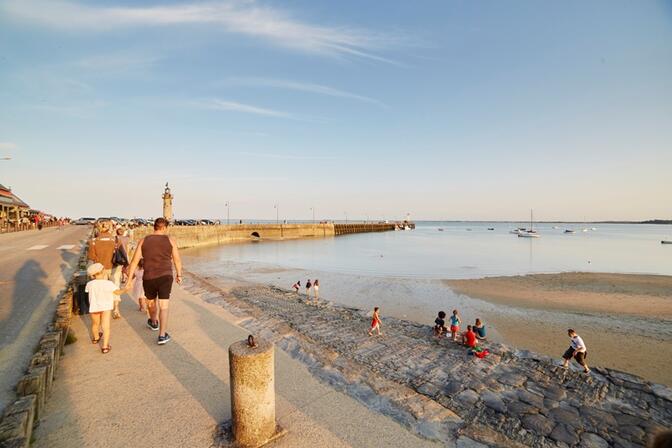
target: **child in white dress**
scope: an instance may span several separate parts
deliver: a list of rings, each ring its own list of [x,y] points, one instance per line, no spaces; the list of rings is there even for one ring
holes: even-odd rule
[[[92,323],[92,342],[97,345],[102,335],[103,340],[103,344],[101,349],[103,354],[109,353],[111,347],[109,343],[110,337],[110,320],[115,301],[128,290],[126,289],[118,289],[116,285],[112,281],[105,279],[104,266],[100,263],[95,263],[87,268],[87,273],[93,279],[86,284],[85,290],[89,296],[89,311],[91,315]]]

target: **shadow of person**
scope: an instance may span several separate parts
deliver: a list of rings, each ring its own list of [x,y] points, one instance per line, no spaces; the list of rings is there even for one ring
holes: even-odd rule
[[[0,350],[17,339],[21,331],[34,317],[35,311],[49,293],[49,289],[43,280],[48,276],[36,260],[28,260],[19,269],[14,276],[13,287],[13,291],[10,300],[2,299],[5,294],[0,294],[0,330]]]

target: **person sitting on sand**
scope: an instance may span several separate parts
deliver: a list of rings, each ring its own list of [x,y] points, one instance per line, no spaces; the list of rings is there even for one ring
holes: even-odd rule
[[[459,333],[459,329],[461,321],[457,310],[453,310],[452,316],[450,318],[450,328],[452,339],[452,340],[456,342],[457,340],[457,334]]]
[[[368,333],[369,336],[373,336],[372,332],[377,329],[377,335],[382,337],[382,333],[380,329],[381,323],[380,317],[379,314],[379,307],[375,307],[373,313],[371,327]]]
[[[476,335],[476,338],[480,340],[486,340],[486,330],[485,326],[480,319],[481,318],[476,318],[475,323],[475,325],[471,327]]]
[[[111,281],[107,279],[108,273],[106,273],[103,264],[99,263],[94,263],[87,268],[87,274],[93,279],[86,283],[85,290],[89,296],[89,300],[90,304],[89,309],[92,323],[91,327],[93,344],[98,344],[102,335],[103,343],[101,350],[104,355],[112,349],[109,343],[110,337],[110,320],[115,301],[118,297],[128,291],[128,288],[124,289],[120,289]]]
[[[440,311],[437,318],[435,320],[435,325],[433,329],[435,336],[439,338],[443,336],[448,332],[445,324],[445,320],[446,314],[444,311]]]
[[[462,343],[468,347],[471,348],[475,348],[477,339],[476,334],[473,330],[471,325],[467,325],[467,331],[462,334]]]
[[[584,373],[589,375],[590,370],[585,360],[587,356],[587,348],[581,337],[572,329],[568,329],[567,332],[571,340],[570,346],[563,355],[563,368],[568,368],[570,360],[573,358],[584,368]]]
[[[292,285],[292,287],[298,295],[301,285],[300,280],[296,282]]]

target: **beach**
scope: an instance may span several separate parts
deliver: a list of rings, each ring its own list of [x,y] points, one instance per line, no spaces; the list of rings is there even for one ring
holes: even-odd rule
[[[630,372],[660,383],[672,384],[672,373],[668,361],[672,356],[672,276],[602,273],[571,272],[555,274],[542,274],[462,280],[444,280],[444,284],[458,293],[503,307],[487,312],[485,316],[509,344],[559,357],[558,341],[566,341],[566,328],[574,327],[584,339],[589,348],[589,363],[610,367]],[[511,313],[510,308],[521,308],[523,312]],[[546,317],[539,320],[539,310]]]

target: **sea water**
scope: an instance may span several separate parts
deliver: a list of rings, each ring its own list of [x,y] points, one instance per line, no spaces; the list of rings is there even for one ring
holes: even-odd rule
[[[295,281],[320,278],[320,297],[346,305],[367,309],[380,305],[387,315],[431,323],[438,310],[460,309],[463,315],[476,316],[483,312],[520,313],[518,309],[501,307],[455,293],[440,280],[574,271],[661,274],[672,275],[672,245],[661,245],[660,240],[672,238],[672,226],[635,224],[586,224],[545,223],[534,226],[541,238],[522,238],[508,232],[514,228],[526,224],[483,222],[419,222],[415,230],[347,235],[333,238],[259,242],[190,249],[184,252],[187,269],[200,275],[217,276],[276,285],[288,289]],[[564,229],[573,229],[575,233],[564,233]]]

